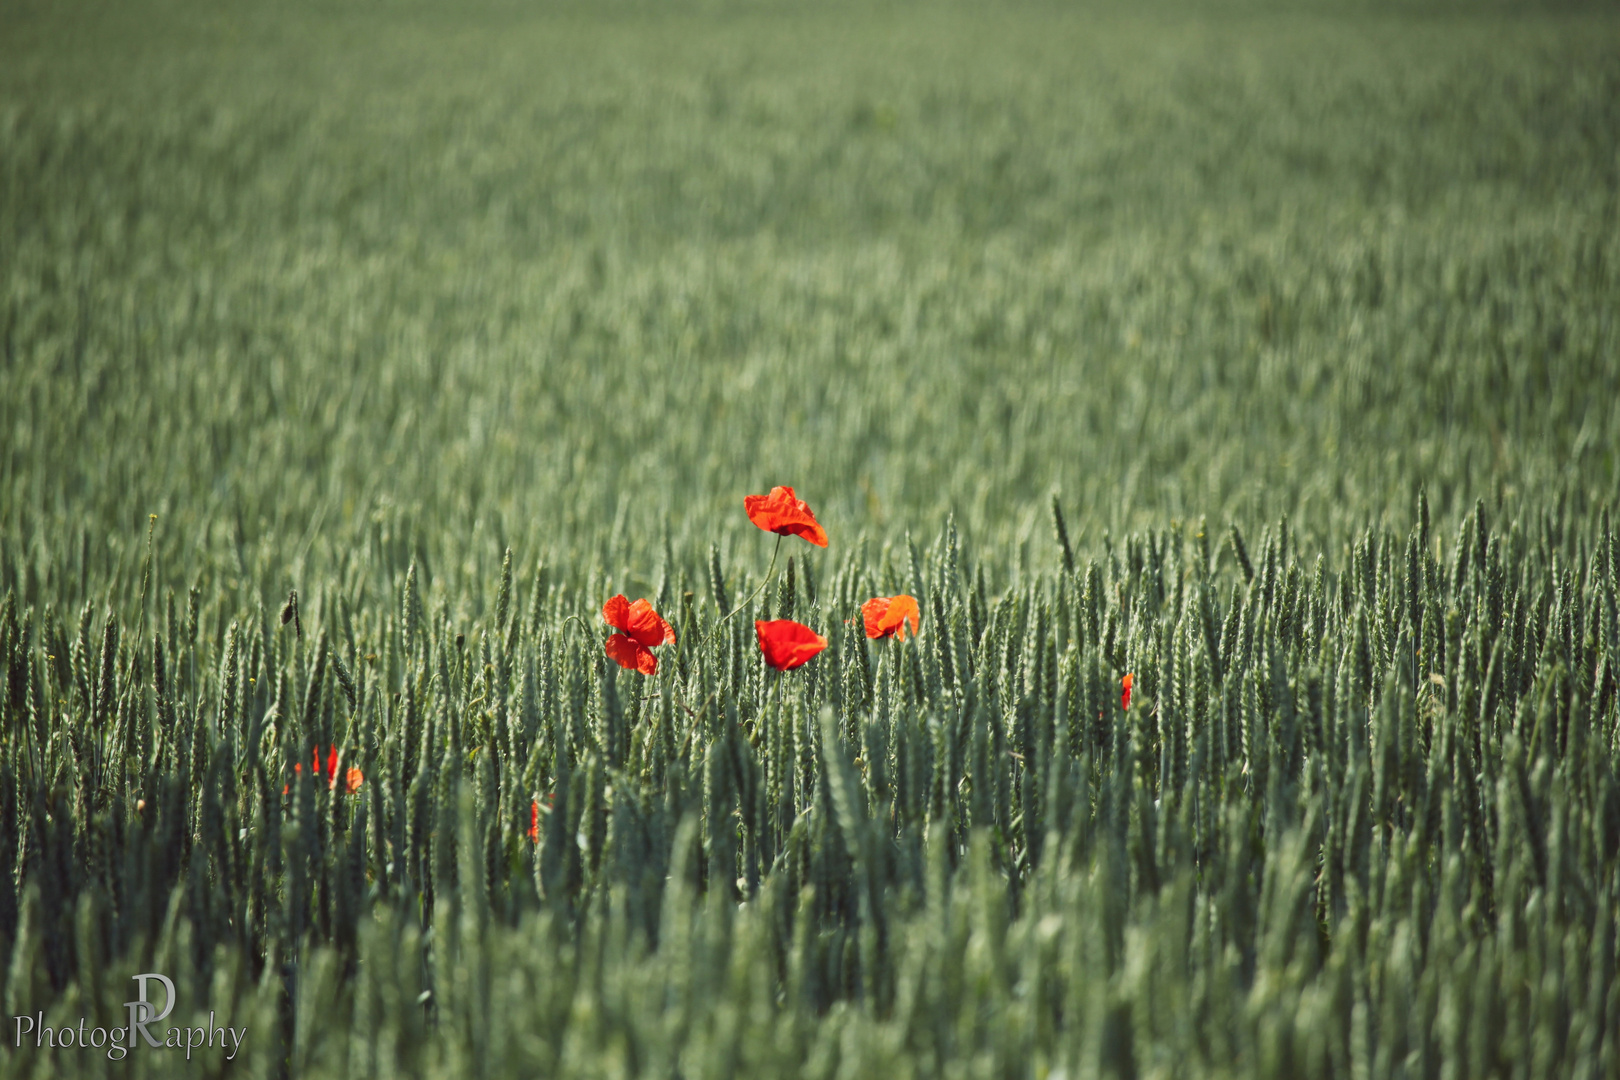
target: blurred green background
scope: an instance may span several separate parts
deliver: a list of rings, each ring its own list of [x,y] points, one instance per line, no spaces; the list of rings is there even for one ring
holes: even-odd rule
[[[1619,482],[1620,23],[1609,10],[1478,5],[700,5],[7,3],[0,12],[0,527],[13,551],[86,528],[92,557],[134,571],[148,512],[161,515],[160,543],[189,567],[247,565],[275,586],[320,570],[383,521],[453,585],[464,568],[489,581],[503,548],[650,575],[666,524],[680,559],[741,533],[740,495],[788,482],[814,504],[836,540],[936,532],[949,511],[996,568],[1056,557],[1042,522],[1049,490],[1061,489],[1083,548],[1103,534],[1195,517],[1258,523],[1287,513],[1306,545],[1332,551],[1367,520],[1407,521],[1420,484],[1445,522],[1482,499],[1507,508],[1554,491],[1612,500]]]

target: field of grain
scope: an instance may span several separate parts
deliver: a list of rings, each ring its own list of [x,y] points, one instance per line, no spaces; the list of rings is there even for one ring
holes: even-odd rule
[[[1599,5],[1234,3],[1184,5],[369,2],[0,3],[0,1072],[8,1076],[861,1077],[1614,1077],[1620,1060],[1620,16]],[[647,597],[677,633],[649,677],[607,660],[603,602]],[[126,1046],[139,973],[173,981],[175,1031],[245,1031],[240,1048]],[[812,505],[828,548],[755,529],[742,499],[784,483]],[[824,634],[828,648],[796,671],[766,666],[753,622],[787,617]],[[918,634],[868,640],[861,603],[902,593],[920,602]],[[79,1025],[124,1044],[78,1047]]]

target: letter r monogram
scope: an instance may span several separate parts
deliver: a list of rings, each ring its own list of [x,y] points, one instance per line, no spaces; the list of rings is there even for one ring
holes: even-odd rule
[[[124,1003],[129,1010],[128,1045],[135,1049],[137,1032],[144,1038],[150,1047],[161,1048],[163,1044],[153,1038],[146,1028],[147,1023],[155,1023],[164,1019],[169,1015],[175,1004],[175,988],[171,980],[162,974],[146,973],[132,977],[138,984],[139,993],[138,1000]],[[165,992],[165,1003],[161,1012],[154,1013],[155,1006],[147,998],[147,980],[155,980],[161,983]]]

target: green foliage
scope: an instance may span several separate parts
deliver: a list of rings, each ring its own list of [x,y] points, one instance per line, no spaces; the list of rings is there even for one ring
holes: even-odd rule
[[[182,1002],[249,1023],[255,1067],[300,1073],[540,1074],[945,1071],[953,1060],[1004,1070],[1320,1073],[1414,1068],[1490,1076],[1526,1061],[1539,1073],[1612,1069],[1620,834],[1617,539],[1607,515],[1583,528],[1561,514],[1479,532],[1483,507],[1463,521],[1459,548],[1368,529],[1338,579],[1304,576],[1282,524],[1263,533],[1254,583],[1223,595],[1193,539],[1173,530],[1127,537],[1120,558],[1039,574],[993,600],[977,642],[963,616],[974,596],[947,530],[919,558],[929,622],[905,643],[838,633],[812,667],[778,676],[751,649],[748,623],[699,606],[693,633],[650,679],[618,671],[545,605],[536,627],[500,615],[516,582],[506,561],[488,621],[430,620],[410,650],[411,573],[396,597],[301,639],[265,607],[243,612],[217,637],[128,639],[115,616],[87,618],[80,637],[103,642],[91,677],[65,677],[45,643],[67,638],[56,614],[19,613],[13,581],[0,624],[8,866],[3,895],[8,1008],[115,1012],[121,979],[151,968],[175,975]],[[356,793],[290,769],[329,740],[366,778]],[[1130,712],[1121,711],[1101,626],[1116,627],[1137,678]],[[1215,635],[1232,603],[1253,633]],[[866,569],[851,563],[827,581],[842,596]],[[813,624],[835,617],[814,597],[798,601]],[[156,689],[167,655],[177,675]]]
[[[257,1076],[1611,1076],[1620,1070],[1620,535],[1620,327],[1614,319],[1620,27],[1611,14],[1226,9],[1218,14],[887,8],[832,11],[263,6],[238,12],[146,3],[82,12],[19,5],[0,13],[0,974],[6,1014],[119,1023],[137,971],[175,979],[179,1022],[247,1025],[241,1068]],[[651,598],[679,634],[649,678],[606,662],[599,606],[614,592]],[[790,483],[830,532],[826,552],[790,539],[766,588],[775,539],[746,523],[740,497]],[[173,1076],[173,1057],[11,1048],[8,1074]],[[830,641],[809,666],[779,675],[760,660],[752,619],[795,617]],[[859,603],[904,591],[920,603],[920,635],[869,643]]]

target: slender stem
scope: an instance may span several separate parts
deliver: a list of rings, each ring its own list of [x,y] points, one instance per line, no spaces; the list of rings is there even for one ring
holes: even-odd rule
[[[773,550],[773,555],[765,577],[758,588],[746,599],[737,605],[714,625],[699,647],[705,648],[716,632],[727,622],[740,611],[747,607],[760,595],[771,581],[785,534],[778,534],[777,542]]]

